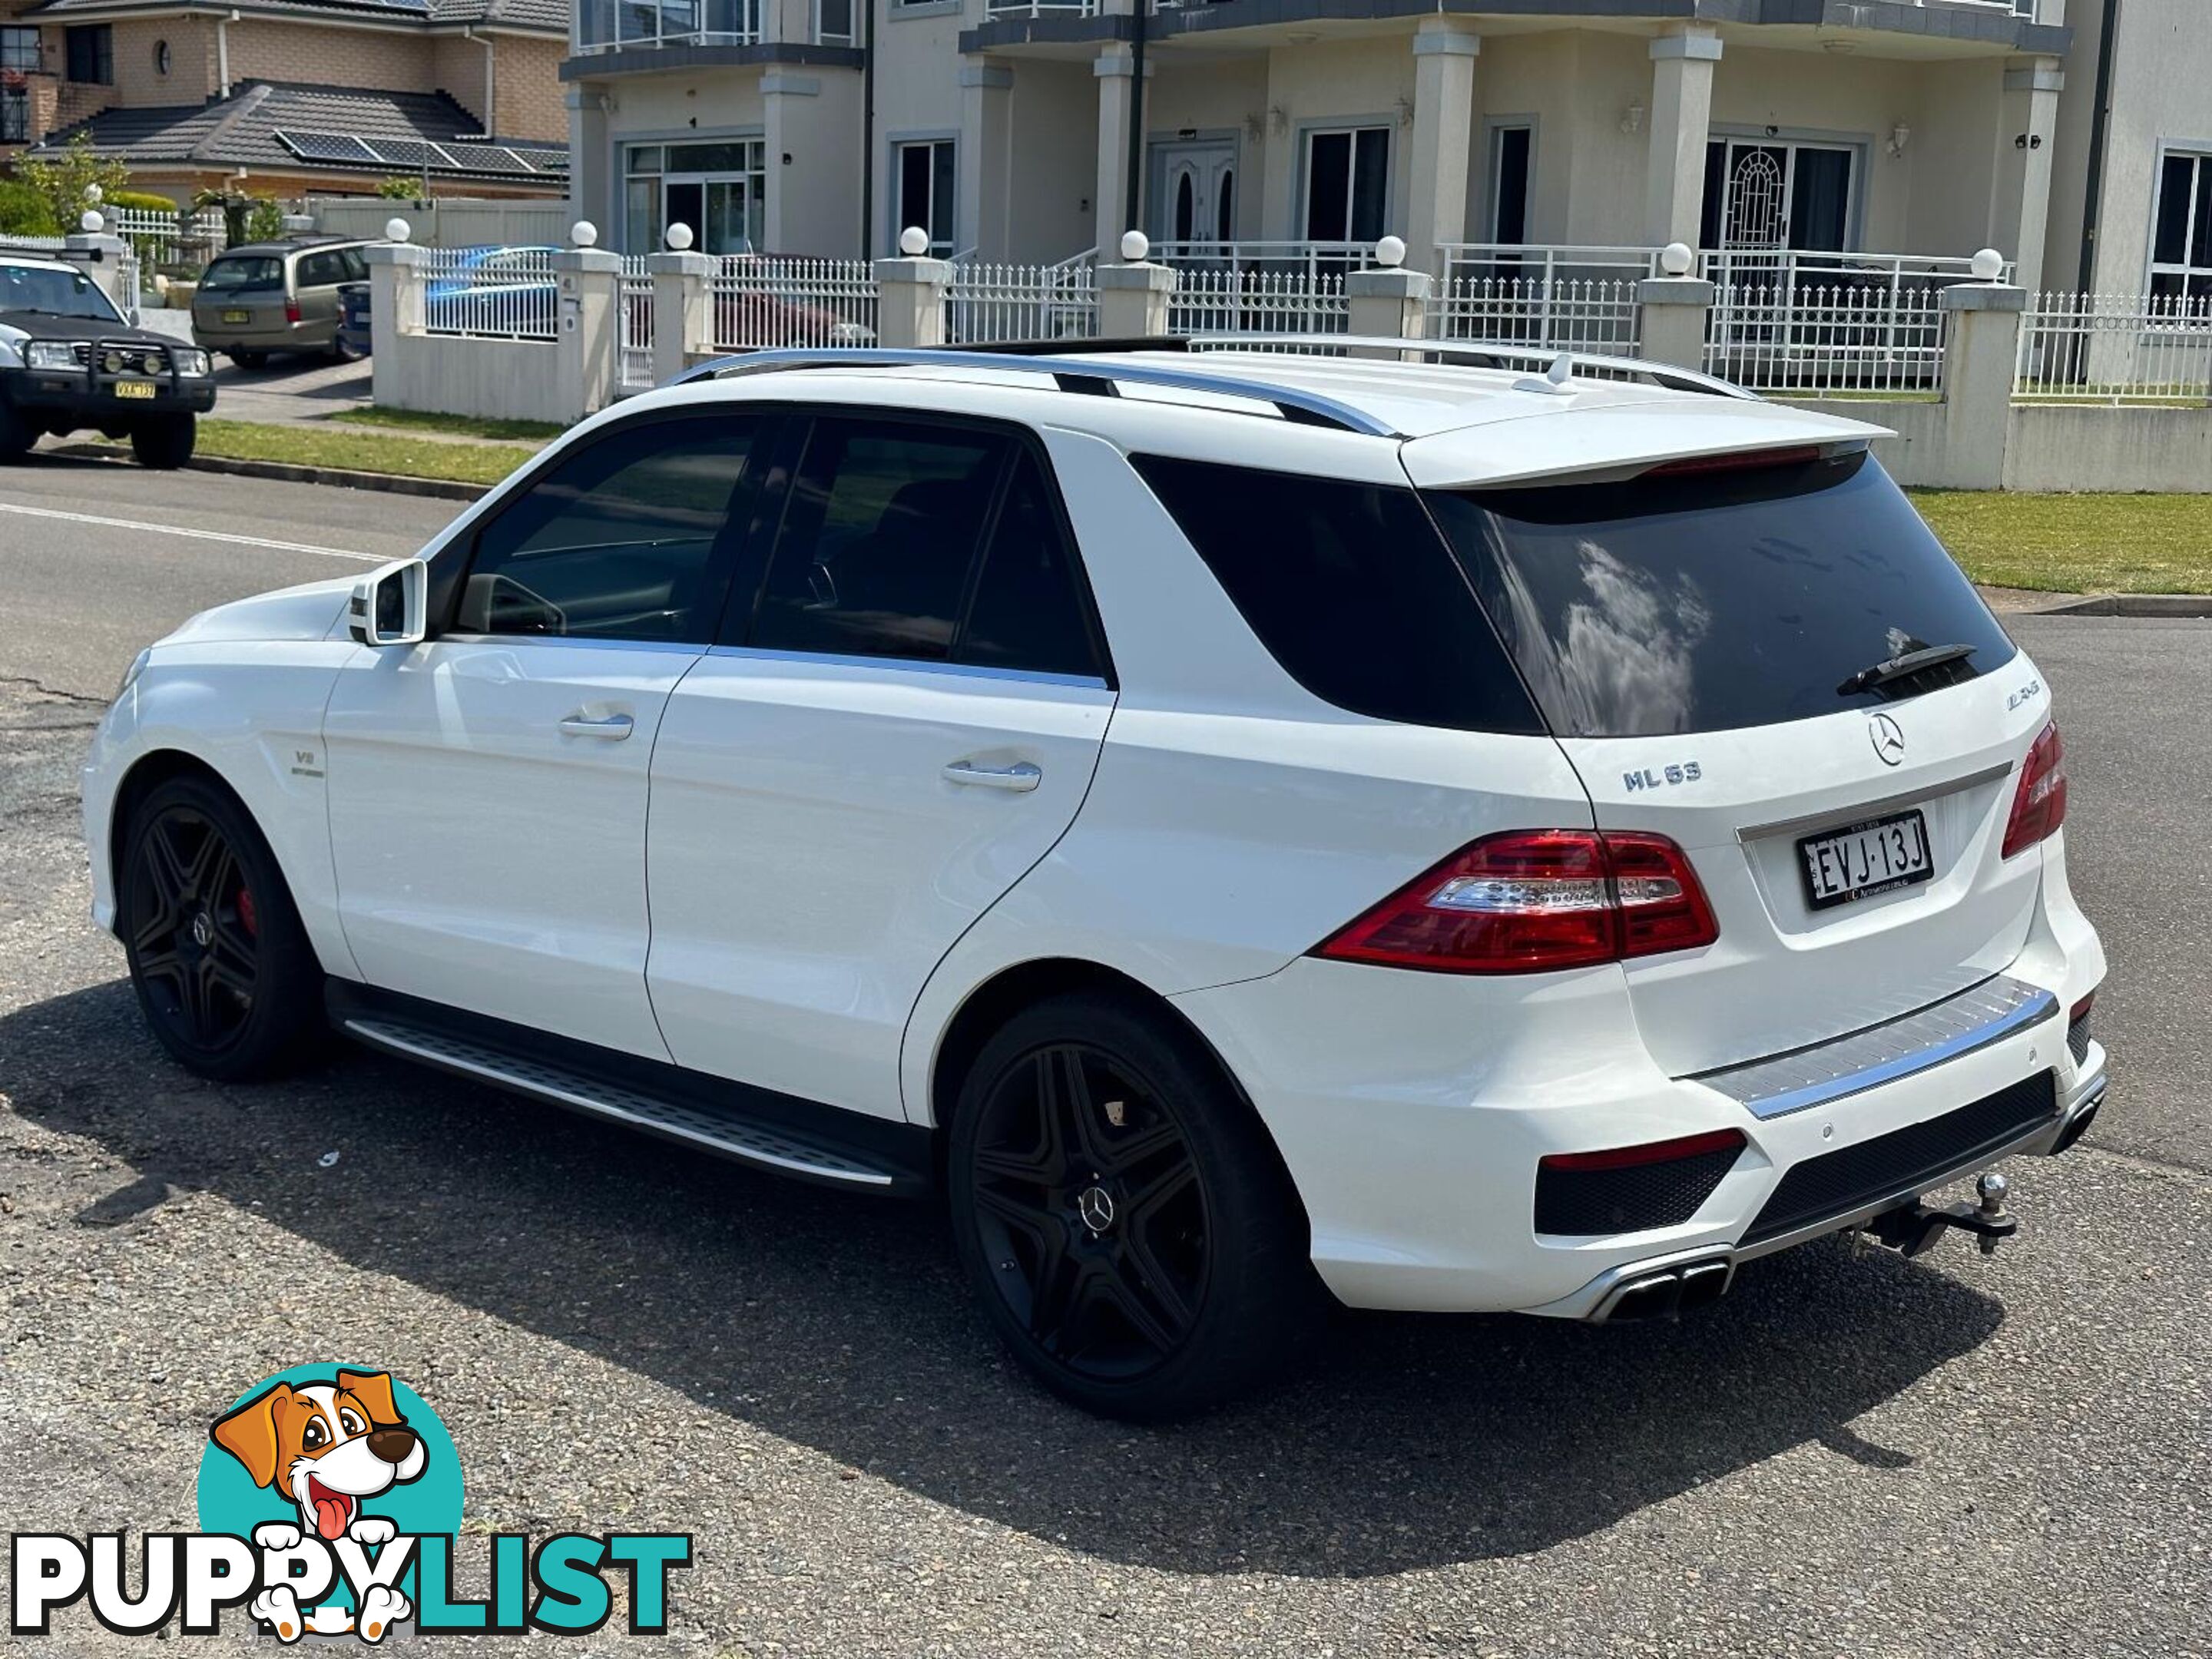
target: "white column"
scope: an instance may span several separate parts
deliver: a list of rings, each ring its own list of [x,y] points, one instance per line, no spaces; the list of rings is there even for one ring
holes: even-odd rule
[[[1694,247],[1698,240],[1714,70],[1723,55],[1722,43],[1711,26],[1681,26],[1653,40],[1649,46],[1653,68],[1644,234],[1647,240],[1660,246],[1680,240]]]
[[[1170,299],[1176,286],[1177,274],[1174,268],[1161,264],[1139,261],[1097,266],[1096,272],[1098,337],[1107,340],[1161,337],[1167,334]]]
[[[620,246],[625,213],[612,173],[607,118],[599,88],[588,82],[571,85],[564,94],[568,113],[570,166],[569,220],[585,220],[606,228],[611,243]],[[652,252],[650,246],[630,252]]]
[[[1432,280],[1427,272],[1388,265],[1346,274],[1345,284],[1349,314],[1346,331],[1354,337],[1419,339],[1425,332],[1426,301]],[[1353,356],[1389,359],[1404,355],[1377,348],[1353,348]]]
[[[2027,291],[2017,285],[1978,283],[1957,284],[1942,291],[1948,326],[1943,369],[1944,436],[1941,485],[1955,489],[1994,489],[2002,487],[2011,404]]]
[[[1013,72],[1010,67],[979,57],[963,60],[958,73],[962,102],[961,130],[957,151],[956,212],[957,247],[975,250],[977,258],[999,261],[1009,258],[1010,225],[1011,107]]]
[[[1102,258],[1112,256],[1124,231],[1142,227],[1124,222],[1127,187],[1127,159],[1130,83],[1135,70],[1132,51],[1127,44],[1116,43],[1103,48],[1092,64],[1099,94],[1096,182],[1093,203],[1097,249]],[[1146,64],[1148,77],[1153,66]]]
[[[76,232],[65,236],[63,258],[79,265],[127,319],[136,317],[139,295],[134,291],[126,291],[122,259],[129,246],[122,238],[105,232]]]
[[[1412,43],[1415,64],[1414,110],[1406,238],[1409,259],[1417,270],[1440,270],[1438,245],[1464,240],[1475,63],[1481,38],[1454,27],[1447,20],[1432,17],[1421,21]]]
[[[952,268],[947,261],[925,257],[902,257],[875,261],[873,268],[878,284],[878,344],[886,348],[935,348],[945,343],[945,307]]]
[[[1641,317],[1639,356],[1647,361],[1703,371],[1707,315],[1715,298],[1715,284],[1702,279],[1672,275],[1641,280],[1638,285]]]
[[[620,255],[594,247],[574,247],[556,251],[549,258],[557,292],[557,347],[560,352],[560,408],[548,412],[550,418],[570,423],[598,411],[611,402],[619,380],[621,331]]]
[[[667,252],[647,254],[646,263],[653,284],[653,373],[656,382],[665,381],[687,368],[694,356],[711,353],[714,345],[710,277],[719,261],[711,257],[694,252]]]
[[[1998,131],[1995,136],[1996,162],[1987,230],[1988,244],[2014,257],[2017,282],[2032,291],[2046,287],[2043,269],[2059,98],[2066,79],[2057,58],[2037,58],[2008,61],[2005,70]]]

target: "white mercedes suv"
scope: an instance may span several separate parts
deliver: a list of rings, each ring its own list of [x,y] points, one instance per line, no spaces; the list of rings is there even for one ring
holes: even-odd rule
[[[863,1192],[944,1191],[959,1254],[1003,1339],[1048,1385],[1097,1411],[1158,1417],[1206,1406],[1283,1367],[1328,1297],[1370,1308],[1520,1311],[1590,1321],[1671,1313],[1717,1297],[1747,1258],[1853,1228],[1912,1253],[1954,1226],[1991,1246],[2014,1225],[1992,1176],[1975,1204],[1923,1199],[2010,1152],[2063,1151],[2102,1103],[2105,1058],[2087,1020],[2105,958],[2067,884],[2064,768],[2047,688],[1868,450],[1878,428],[1771,404],[1696,374],[1630,363],[1334,339],[1086,351],[768,353],[714,363],[586,422],[457,520],[416,562],[220,606],[142,653],[100,726],[82,782],[98,920],[120,938],[150,1026],[179,1062],[218,1079],[269,1075],[333,1027],[374,1048],[767,1168]]]

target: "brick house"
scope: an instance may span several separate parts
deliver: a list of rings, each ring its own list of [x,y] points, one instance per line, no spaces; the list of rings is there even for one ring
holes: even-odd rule
[[[228,183],[276,198],[366,192],[392,174],[423,176],[434,190],[481,196],[558,196],[565,191],[568,117],[557,75],[568,30],[562,0],[245,0],[237,4],[172,0],[0,0],[0,157],[60,148],[80,133],[131,167],[134,186],[187,200],[197,189]]]

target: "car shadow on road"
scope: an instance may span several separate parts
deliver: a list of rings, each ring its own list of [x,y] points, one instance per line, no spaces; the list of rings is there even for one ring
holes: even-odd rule
[[[167,1064],[145,1034],[128,987],[119,981],[26,1006],[0,1019],[6,1085],[21,1115],[54,1132],[91,1138],[132,1172],[85,1205],[77,1225],[124,1228],[177,1189],[213,1193],[351,1264],[582,1351],[928,1498],[1109,1560],[1170,1571],[1357,1577],[1529,1552],[1584,1535],[1732,1471],[1809,1443],[1879,1471],[1911,1461],[1851,1429],[1868,1411],[1989,1338],[2003,1318],[2000,1305],[1923,1265],[1819,1244],[1747,1268],[1735,1295],[1681,1324],[1597,1328],[1534,1319],[1346,1316],[1304,1371],[1275,1393],[1184,1426],[1150,1431],[1091,1419],[1042,1395],[1004,1359],[954,1270],[939,1212],[785,1182],[471,1085],[350,1050],[303,1079],[245,1089],[202,1084]]]

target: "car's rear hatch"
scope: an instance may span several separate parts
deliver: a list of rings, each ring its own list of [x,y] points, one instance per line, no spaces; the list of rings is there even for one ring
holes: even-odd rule
[[[1719,922],[1717,944],[1627,963],[1636,1018],[1651,1052],[1673,1075],[1690,1074],[1818,1042],[1937,1000],[2005,968],[2024,945],[2040,875],[2038,854],[2001,854],[2021,763],[2048,714],[2039,678],[1893,483],[1862,447],[1829,446],[1680,464],[1628,479],[1426,492],[1433,510],[1590,798],[1598,828],[1665,834],[1687,851]]]
[[[225,255],[210,264],[193,297],[191,313],[196,338],[217,342],[281,341],[289,335],[292,301],[285,282],[283,259],[276,255]]]

